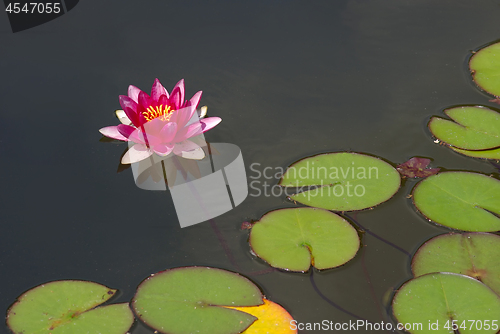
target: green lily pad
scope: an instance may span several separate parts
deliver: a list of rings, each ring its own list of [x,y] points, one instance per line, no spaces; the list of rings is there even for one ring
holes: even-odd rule
[[[473,277],[487,285],[500,296],[500,236],[486,233],[465,233],[463,234],[445,234],[432,238],[419,248],[412,260],[412,270],[415,276],[421,276],[428,273],[439,272],[448,272],[461,274]]]
[[[477,151],[473,151],[458,149],[453,147],[449,147],[453,150],[458,153],[468,156],[478,158],[491,159],[496,160],[500,160],[500,148],[488,150]]]
[[[500,230],[500,181],[482,174],[465,172],[444,172],[427,178],[416,185],[413,191],[413,201],[418,210],[425,216],[436,223],[458,230],[477,232],[490,232]]]
[[[303,191],[289,197],[293,200],[311,206],[336,211],[344,211],[361,210],[375,206],[391,198],[399,189],[401,180],[398,171],[389,164],[375,157],[357,153],[340,152],[318,155],[303,159],[290,166],[280,181],[280,185],[287,187],[301,188]],[[316,189],[309,189],[310,186],[316,186]]]
[[[221,334],[240,333],[251,325],[257,318],[249,314],[219,306],[253,306],[263,304],[261,291],[249,280],[241,275],[220,269],[205,267],[183,267],[168,270],[155,274],[143,281],[138,288],[131,305],[138,317],[148,325],[162,333],[177,334],[202,333]]]
[[[345,219],[329,211],[312,208],[290,208],[273,211],[265,215],[253,225],[250,235],[250,244],[254,253],[274,267],[291,271],[299,271],[304,272],[308,270],[311,264],[318,269],[326,269],[336,267],[344,264],[353,258],[359,249],[360,241],[356,230]]]
[[[10,308],[7,315],[7,324],[14,333],[61,334],[99,333],[104,334],[122,334],[127,332],[135,319],[127,303],[110,305],[96,308],[95,307],[105,302],[115,294],[116,290],[107,287],[93,282],[65,280],[67,281],[55,281],[38,286],[24,293]]]
[[[484,150],[500,147],[500,113],[485,107],[479,106],[462,106],[448,109],[444,111],[453,121],[436,117],[432,117],[428,125],[429,128],[435,137],[445,143],[460,149],[473,150]]]
[[[453,333],[453,327],[459,330],[461,334],[468,333],[496,333],[498,329],[498,321],[500,313],[500,297],[484,284],[470,277],[452,273],[430,273],[411,280],[404,284],[395,295],[393,301],[393,313],[399,323],[409,325],[407,331],[411,333],[425,333],[446,334]],[[496,328],[493,324],[494,319],[496,323]]]
[[[500,97],[500,43],[495,43],[484,48],[475,53],[471,58],[469,62],[469,66],[473,79],[478,87],[487,92],[497,97]]]

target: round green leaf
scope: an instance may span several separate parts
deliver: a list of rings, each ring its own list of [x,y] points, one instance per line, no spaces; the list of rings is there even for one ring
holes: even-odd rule
[[[500,160],[500,148],[488,150],[476,151],[465,150],[459,149],[453,147],[449,147],[453,150],[458,153],[468,156],[478,158]]]
[[[499,329],[492,326],[492,321],[496,319],[497,327],[500,314],[500,297],[484,284],[470,277],[452,273],[430,273],[411,280],[404,284],[395,295],[393,301],[393,313],[399,323],[410,325],[407,331],[411,333],[424,333],[447,334],[455,332],[444,327],[452,328],[454,321],[461,334],[468,333],[496,333]]]
[[[324,269],[336,267],[344,264],[353,258],[359,249],[360,241],[356,230],[343,218],[329,211],[312,208],[291,208],[273,211],[265,215],[252,226],[250,237],[250,244],[254,253],[274,267],[291,271],[307,271],[311,264],[318,269]]]
[[[151,327],[163,333],[176,334],[201,333],[220,334],[240,333],[252,324],[256,318],[249,314],[219,306],[253,306],[263,304],[262,294],[259,289],[249,280],[241,275],[220,269],[205,267],[184,267],[167,270],[153,275],[141,283],[132,301],[132,307],[139,318]]]
[[[428,273],[439,272],[451,272],[466,275],[478,279],[500,295],[500,236],[486,233],[466,233],[462,234],[445,234],[432,238],[419,248],[412,260],[412,270],[415,276],[421,276]]]
[[[488,108],[480,106],[463,106],[448,109],[444,111],[452,120],[448,120],[437,117],[432,117],[428,125],[430,130],[436,138],[445,143],[461,149],[472,150],[482,150],[495,148],[500,146],[500,114],[497,112]]]
[[[500,43],[495,43],[480,50],[472,56],[469,62],[469,66],[473,79],[479,88],[497,97],[500,97]]]
[[[289,197],[293,200],[311,206],[336,211],[343,211],[360,210],[375,206],[391,198],[399,189],[401,180],[398,171],[389,164],[375,157],[357,153],[340,152],[318,155],[303,159],[290,166],[280,181],[281,186],[298,188],[301,192]],[[308,188],[315,185],[315,189]]]
[[[476,232],[490,232],[500,230],[500,187],[500,181],[491,177],[476,173],[462,172],[445,172],[427,178],[417,184],[413,191],[413,201],[418,210],[429,219],[439,224],[460,230]]]
[[[7,324],[14,333],[61,334],[99,333],[104,334],[121,334],[126,333],[133,323],[134,318],[128,304],[118,304],[95,308],[106,301],[114,295],[116,291],[105,286],[93,282],[69,280],[65,281],[55,281],[38,286],[24,293],[10,308],[7,315]]]

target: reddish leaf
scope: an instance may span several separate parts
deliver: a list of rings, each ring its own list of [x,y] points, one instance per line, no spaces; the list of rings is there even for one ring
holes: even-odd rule
[[[438,173],[441,168],[427,168],[427,167],[431,161],[430,159],[414,157],[404,163],[397,166],[397,169],[403,177],[414,178],[424,178]]]

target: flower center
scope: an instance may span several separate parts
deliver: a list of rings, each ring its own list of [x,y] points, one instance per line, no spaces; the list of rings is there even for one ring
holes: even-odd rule
[[[151,106],[148,107],[145,112],[142,113],[146,121],[150,121],[156,118],[160,118],[163,121],[167,121],[169,120],[171,116],[173,111],[170,106],[166,106],[160,105],[155,107]]]

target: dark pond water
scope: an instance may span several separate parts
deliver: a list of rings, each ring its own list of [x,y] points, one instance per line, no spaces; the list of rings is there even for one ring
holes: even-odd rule
[[[213,219],[229,250],[225,250],[209,222],[180,229],[170,193],[141,190],[135,186],[131,171],[115,172],[125,144],[101,143],[100,127],[117,124],[113,111],[119,108],[118,98],[131,83],[147,91],[156,77],[170,90],[179,79],[186,79],[187,97],[203,89],[202,105],[209,105],[208,114],[221,117],[223,122],[205,135],[208,141],[234,143],[241,148],[248,176],[255,175],[249,166],[286,167],[298,159],[319,153],[346,150],[369,153],[398,164],[415,155],[434,158],[433,166],[490,173],[496,170],[487,162],[466,158],[433,143],[425,125],[431,115],[440,115],[444,108],[460,104],[492,104],[471,83],[464,63],[472,50],[500,38],[500,4],[495,1],[262,1],[114,1],[83,1],[69,13],[42,26],[12,34],[5,14],[1,16],[0,152],[1,158],[0,309],[5,311],[21,292],[44,282],[62,279],[89,279],[121,290],[116,302],[130,301],[138,284],[150,274],[168,268],[193,265],[211,266],[246,273],[262,271],[269,267],[250,255],[246,231],[240,230],[241,222],[259,218],[272,209],[295,206],[283,197],[249,196],[238,208]],[[246,275],[258,284],[268,298],[283,305],[298,322],[347,322],[360,317],[375,322],[390,321],[387,295],[411,277],[408,255],[368,233],[362,236],[363,249],[344,267],[312,274],[316,288],[311,284],[311,274],[274,273]],[[393,198],[373,210],[349,215],[375,234],[412,254],[426,239],[449,230],[429,224],[415,212],[406,196],[416,182],[409,180]],[[153,332],[137,323],[132,334]],[[333,307],[329,300],[345,310]]]

